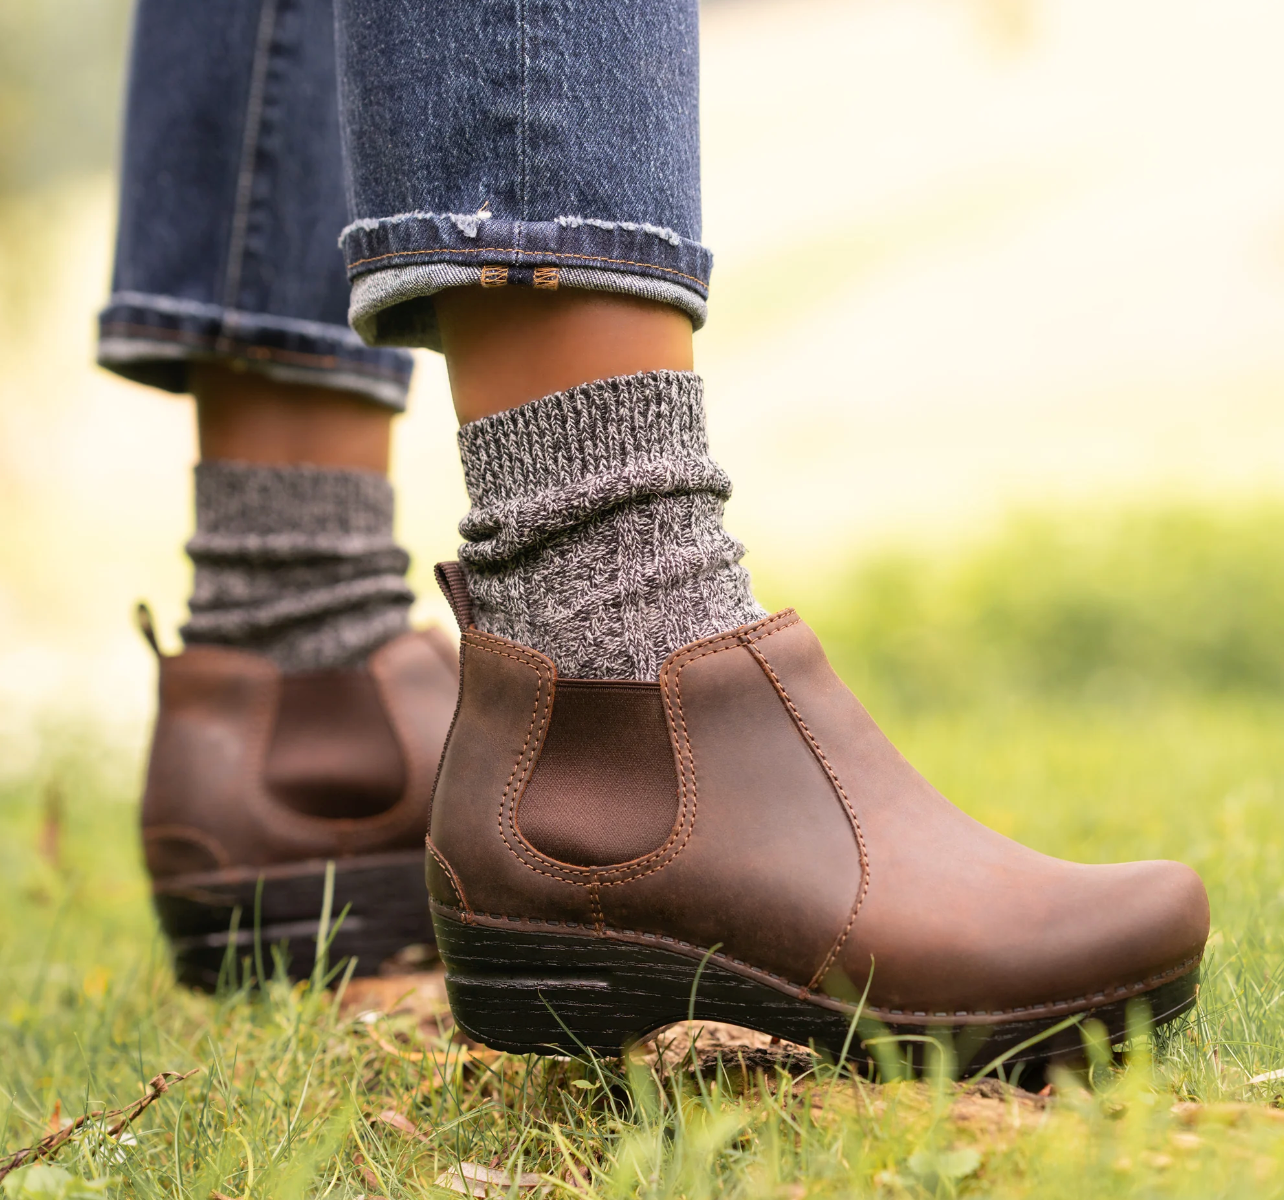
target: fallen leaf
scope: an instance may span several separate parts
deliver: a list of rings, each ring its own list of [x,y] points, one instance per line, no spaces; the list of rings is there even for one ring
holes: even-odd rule
[[[1255,1085],[1284,1079],[1284,1069],[1278,1069],[1259,1074],[1251,1078],[1248,1082],[1249,1085]]]
[[[435,1180],[435,1184],[466,1195],[485,1197],[506,1195],[515,1186],[520,1189],[534,1189],[541,1185],[543,1177],[536,1173],[523,1173],[515,1180],[506,1172],[475,1163],[464,1163],[443,1173]]]
[[[425,1142],[433,1140],[427,1134],[422,1132],[407,1118],[396,1110],[388,1109],[379,1114],[378,1119],[382,1122],[409,1136]]]

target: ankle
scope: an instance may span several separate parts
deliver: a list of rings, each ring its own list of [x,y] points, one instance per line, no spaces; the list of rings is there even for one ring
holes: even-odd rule
[[[692,326],[688,315],[666,304],[619,294],[571,289],[548,291],[519,287],[450,289],[434,297],[456,412],[462,425],[546,396],[598,380],[659,370],[688,371],[693,367]]]
[[[356,394],[327,388],[283,383],[252,372],[234,370],[219,364],[197,364],[191,368],[191,387],[196,400],[199,439],[202,459],[273,465],[307,465],[388,473],[393,412]]]
[[[722,528],[723,502],[730,493],[730,480],[708,453],[701,380],[692,373],[661,371],[593,382],[463,426],[459,439],[472,508],[459,528],[467,543],[461,550],[478,627],[537,649],[552,659],[563,676],[654,680],[665,657],[680,646],[760,619],[765,613],[752,596],[747,572],[738,564],[745,548]]]

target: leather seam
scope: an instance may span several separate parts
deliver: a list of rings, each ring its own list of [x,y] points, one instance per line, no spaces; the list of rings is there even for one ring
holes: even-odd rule
[[[467,899],[459,877],[449,863],[432,842],[431,837],[427,836],[425,840],[426,847],[429,852],[442,868],[459,898],[463,918],[466,923],[471,923],[473,911]]]
[[[594,930],[599,936],[603,935],[605,928],[605,920],[600,901],[600,883],[595,880],[589,884],[591,909],[594,921]]]
[[[512,846],[504,826],[505,816],[510,808],[509,801],[516,781],[537,730],[537,720],[540,733],[547,719],[549,706],[547,698],[543,702],[544,718],[540,721],[541,695],[551,678],[541,662],[487,645],[479,639],[467,638],[468,643],[485,652],[512,659],[536,670],[536,690],[532,713],[523,743],[500,798],[497,814],[497,826],[506,849],[520,863],[533,871],[553,878],[557,878],[525,861]],[[508,819],[515,824],[511,812]]]
[[[1172,968],[1127,985],[1108,985],[1094,992],[1035,1005],[989,1010],[916,1010],[889,1008],[866,1004],[863,1011],[871,1015],[926,1018],[977,1017],[1015,1017],[1025,1020],[1058,1015],[1057,1011],[1068,1005],[1089,1003],[1095,1001],[1111,1002],[1130,997],[1185,975],[1203,959],[1202,949]],[[810,999],[808,989],[774,972],[683,940],[642,931],[603,926],[600,936],[607,938],[618,935],[621,940],[636,939],[656,943],[659,947],[674,946],[690,951],[692,957],[706,958],[725,964],[729,969],[746,968],[754,973],[780,982],[804,999]],[[523,925],[563,927],[571,929],[585,928],[578,923],[553,919],[527,918],[495,913],[480,914],[491,920]],[[458,910],[434,901],[436,907],[450,914],[464,915]],[[839,1002],[845,1010],[852,1007],[844,1002]]]
[[[681,843],[665,858],[640,873],[613,880],[605,880],[606,886],[620,886],[655,873],[671,864],[688,844],[694,831],[698,810],[698,781],[690,739],[681,700],[681,674],[686,667],[704,657],[748,645],[740,639],[749,636],[737,631],[730,631],[692,646],[707,646],[702,651],[666,660],[660,678],[662,696],[667,699],[669,670],[673,666],[673,704],[666,704],[666,714],[678,745],[683,797],[679,820],[664,847],[655,854],[662,854],[673,843],[685,817],[689,795],[690,820]],[[788,610],[757,623],[751,641],[761,640],[798,622],[797,614]],[[674,709],[681,724],[680,743],[673,714]],[[690,780],[689,793],[686,787],[687,764],[689,764]],[[773,622],[776,628],[766,629]]]
[[[836,772],[794,703],[783,683],[766,658],[753,644],[746,647],[770,679],[794,721],[820,763],[836,792],[842,801],[851,822],[857,844],[861,874],[861,884],[851,908],[847,922],[836,938],[828,954],[807,985],[808,990],[819,987],[849,936],[869,889],[870,881],[870,868],[868,850],[858,816]]]
[[[406,767],[406,782],[402,794],[396,802],[384,812],[367,818],[357,818],[353,832],[378,829],[382,826],[404,824],[407,816],[414,817],[416,796],[422,790],[427,772],[421,751],[414,739],[407,736],[399,720],[381,668],[380,652],[386,647],[381,647],[369,660],[369,673],[374,682],[385,720],[392,731]]]
[[[562,864],[545,856],[525,839],[516,823],[516,804],[510,802],[513,778],[525,755],[530,734],[528,729],[528,737],[501,800],[499,820],[501,835],[509,852],[527,868],[546,877],[578,886],[600,889],[603,884],[610,886],[650,873],[633,874],[640,865],[668,852],[684,826],[688,825],[685,797],[679,807],[678,817],[665,843],[641,858],[625,864],[581,867],[573,864]],[[466,640],[480,649],[512,658],[536,669],[542,680],[548,676],[538,659],[533,661],[495,648]],[[556,870],[546,870],[530,862],[523,854],[524,849]],[[532,728],[538,715],[538,691],[536,709],[532,719]],[[615,874],[622,875],[620,879],[608,878]],[[508,818],[508,830],[504,823],[505,813]]]
[[[464,648],[461,644],[455,656],[453,667],[456,678],[456,700],[454,709],[438,759],[428,797],[426,812],[426,825],[430,835],[433,810],[447,751],[455,732],[463,702],[463,668]],[[440,648],[429,642],[440,656]]]
[[[750,634],[736,629],[694,643],[665,660],[659,680],[671,734],[676,747],[680,800],[677,818],[664,844],[640,858],[624,864],[581,867],[552,860],[527,842],[516,823],[516,797],[512,794],[516,777],[529,748],[539,715],[539,690],[553,680],[543,659],[504,639],[473,630],[464,632],[462,643],[518,662],[535,670],[539,680],[535,705],[527,735],[501,798],[497,822],[506,848],[521,864],[534,873],[582,888],[620,886],[655,873],[676,859],[688,843],[694,828],[697,805],[697,786],[693,754],[681,707],[680,680],[683,669],[700,658],[746,645],[745,638],[755,642],[800,622],[796,612],[790,608],[749,626]],[[673,678],[673,705],[668,703],[670,673]],[[671,709],[677,708],[682,727],[680,733]],[[547,722],[551,704],[546,698],[544,718]]]
[[[587,881],[566,878],[528,862],[514,846],[505,827],[506,813],[519,845],[523,842],[515,821],[514,784],[520,789],[529,773],[529,767],[521,782],[516,780],[531,747],[532,737],[538,743],[551,708],[551,688],[543,703],[544,715],[540,719],[541,693],[553,682],[553,678],[541,658],[514,652],[486,642],[489,635],[469,630],[462,638],[464,643],[484,652],[511,659],[535,670],[537,678],[536,692],[532,715],[524,740],[499,802],[497,824],[505,849],[523,866],[537,874],[578,887],[591,887]],[[510,643],[500,642],[504,647]]]
[[[165,823],[145,826],[141,829],[145,847],[148,843],[168,839],[185,840],[202,847],[213,855],[220,870],[233,866],[232,858],[219,839],[212,834],[195,826],[177,823]]]

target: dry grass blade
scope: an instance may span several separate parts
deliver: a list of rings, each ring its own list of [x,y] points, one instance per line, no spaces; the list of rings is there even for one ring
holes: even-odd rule
[[[85,1114],[34,1145],[17,1151],[0,1161],[0,1181],[17,1168],[52,1156],[83,1127],[92,1121],[116,1121],[106,1131],[108,1137],[117,1137],[150,1105],[173,1086],[196,1074],[201,1068],[197,1067],[185,1073],[166,1071],[160,1073],[149,1082],[147,1090],[142,1097],[125,1107],[112,1110],[99,1110]]]
[[[434,1182],[436,1186],[443,1187],[467,1195],[486,1197],[506,1195],[515,1186],[519,1189],[534,1189],[540,1187],[543,1177],[536,1173],[523,1173],[515,1179],[508,1173],[478,1164],[466,1162],[440,1175]]]

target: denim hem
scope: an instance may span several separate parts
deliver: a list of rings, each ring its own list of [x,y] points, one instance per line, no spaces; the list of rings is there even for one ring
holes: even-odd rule
[[[670,229],[629,222],[568,217],[532,222],[495,218],[485,215],[406,213],[386,218],[359,220],[348,226],[339,237],[350,281],[387,269],[429,263],[451,263],[461,267],[537,272],[547,277],[549,270],[586,269],[664,281],[706,302],[713,255],[703,246],[680,236]]]
[[[350,324],[368,345],[384,347],[399,346],[442,350],[432,296],[447,288],[484,284],[482,267],[463,267],[450,263],[422,263],[376,271],[355,280],[351,290]],[[707,303],[692,291],[664,280],[612,271],[565,267],[559,271],[558,286],[630,295],[669,304],[688,314],[696,330],[702,327],[707,317]]]
[[[355,392],[376,403],[398,411],[404,409],[414,360],[404,350],[369,347],[344,326],[232,309],[171,296],[118,291],[100,313],[97,361],[105,368],[134,381],[177,393],[188,392],[188,363],[195,361],[227,363],[279,380]]]

